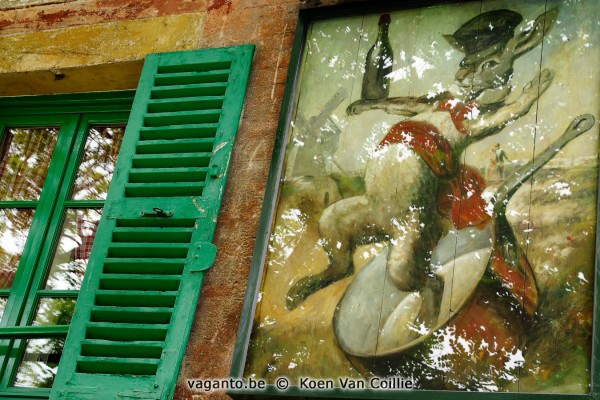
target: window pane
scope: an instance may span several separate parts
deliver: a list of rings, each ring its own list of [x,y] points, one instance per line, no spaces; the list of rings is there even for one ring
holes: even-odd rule
[[[90,129],[72,193],[72,198],[78,200],[92,200],[105,199],[109,184],[111,180],[116,160],[125,130],[123,126],[101,127],[96,126]]]
[[[61,232],[61,235],[53,259],[45,287],[45,289],[56,290],[79,290],[84,275],[95,234],[101,215],[101,209],[69,209],[66,213]]]
[[[24,209],[0,209],[0,288],[5,289],[11,287],[25,244],[31,223],[34,214],[34,210]]]
[[[32,325],[66,325],[70,324],[75,307],[76,299],[74,298],[41,298],[38,303],[38,305]]]
[[[24,356],[18,368],[14,383],[14,386],[22,387],[51,388],[56,374],[59,361],[62,354],[65,338],[50,338],[48,339],[32,339],[27,341],[27,343]]]
[[[7,301],[7,297],[0,297],[0,319],[2,318],[6,305]]]
[[[59,129],[49,127],[47,128],[10,128],[5,131],[0,146],[0,200],[38,200],[48,169],[52,153],[55,146]]]

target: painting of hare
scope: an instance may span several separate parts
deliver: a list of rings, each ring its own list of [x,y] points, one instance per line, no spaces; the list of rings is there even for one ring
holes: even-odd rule
[[[319,220],[319,230],[329,262],[324,271],[301,278],[287,291],[287,309],[294,309],[315,292],[353,273],[352,252],[358,244],[389,241],[389,253],[386,263],[388,277],[399,290],[420,293],[426,288],[435,295],[423,303],[419,318],[427,324],[427,315],[433,315],[439,304],[444,282],[431,270],[430,261],[432,252],[441,237],[450,229],[484,226],[492,220],[482,196],[486,181],[476,170],[460,162],[461,154],[470,144],[500,132],[510,123],[526,115],[551,84],[554,74],[548,69],[541,70],[522,88],[511,88],[514,61],[540,44],[557,19],[559,9],[552,9],[538,16],[533,23],[518,29],[523,24],[523,17],[518,12],[502,9],[483,13],[462,24],[452,35],[443,35],[453,48],[465,54],[455,75],[455,82],[460,89],[458,94],[446,92],[432,97],[386,97],[378,99],[359,99],[347,107],[347,115],[356,115],[378,109],[404,118],[389,130],[368,162],[364,178],[366,190],[364,194],[339,200],[325,208]],[[532,271],[524,255],[498,248],[495,257],[497,279],[520,279],[521,294],[513,293],[528,315],[533,315],[537,306],[537,290]],[[513,90],[521,92],[510,102],[506,101]],[[512,251],[519,246],[515,242]],[[508,269],[511,273],[502,275]]]

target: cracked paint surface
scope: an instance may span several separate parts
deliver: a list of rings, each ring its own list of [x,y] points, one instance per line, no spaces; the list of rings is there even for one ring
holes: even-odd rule
[[[43,69],[76,67],[83,65],[95,65],[143,59],[146,54],[159,52],[194,49],[204,17],[204,13],[195,13],[122,22],[116,22],[22,34],[0,36],[0,57],[4,58],[0,69],[0,73],[32,71]]]

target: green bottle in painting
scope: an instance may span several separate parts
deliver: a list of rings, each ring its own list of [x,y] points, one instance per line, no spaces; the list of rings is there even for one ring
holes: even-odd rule
[[[393,64],[393,53],[388,34],[389,27],[391,19],[389,14],[382,14],[379,20],[379,30],[377,38],[374,44],[368,51],[365,64],[365,72],[363,78],[361,97],[362,99],[373,100],[385,98],[389,96],[390,82],[389,74],[391,73]]]

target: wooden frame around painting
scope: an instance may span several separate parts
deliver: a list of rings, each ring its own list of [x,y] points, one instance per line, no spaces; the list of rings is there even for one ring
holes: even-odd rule
[[[463,398],[487,398],[492,391],[511,398],[562,397],[600,398],[598,314],[597,231],[599,77],[600,53],[600,6],[591,0],[547,0],[529,3],[516,0],[487,0],[450,4],[417,1],[395,9],[379,3],[301,11],[267,190],[232,368],[230,376],[267,380],[266,392],[236,391],[234,397],[261,395],[366,398]],[[283,377],[292,385],[284,391],[277,388],[277,379]],[[381,390],[380,380],[392,381],[390,390]]]

